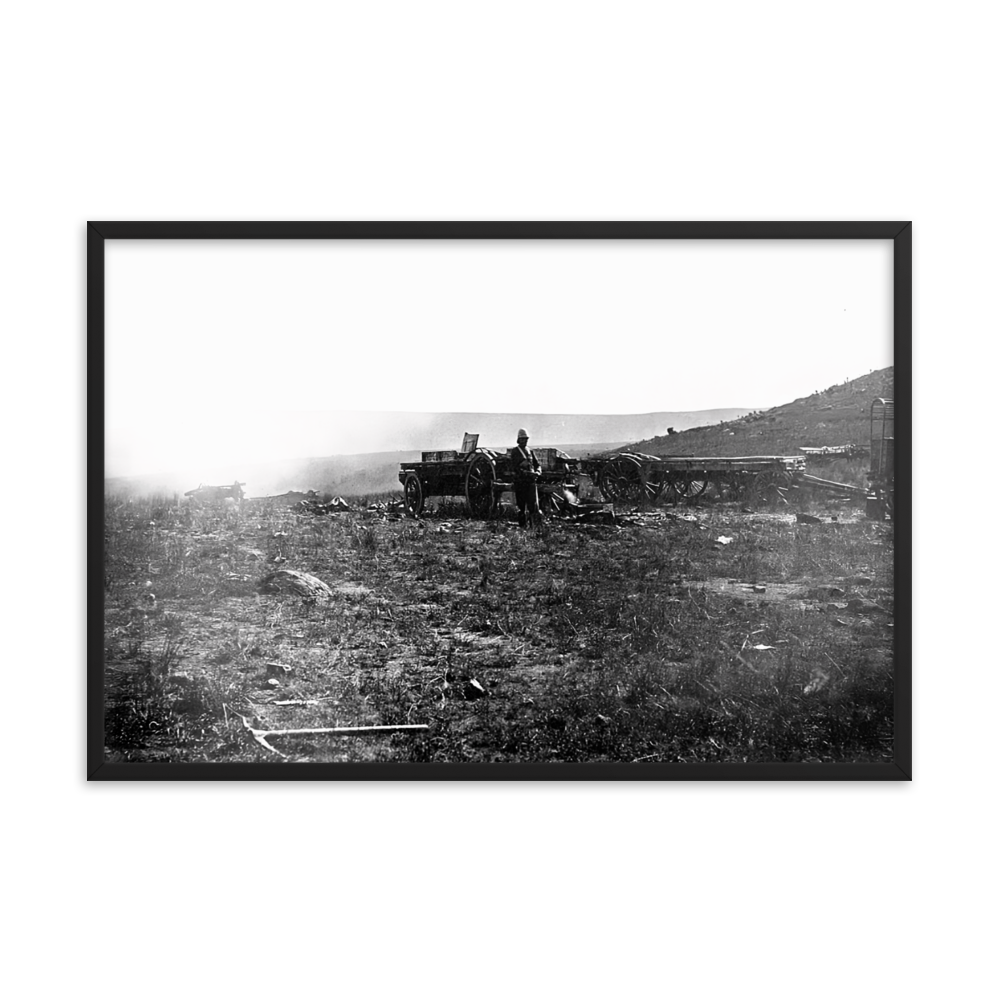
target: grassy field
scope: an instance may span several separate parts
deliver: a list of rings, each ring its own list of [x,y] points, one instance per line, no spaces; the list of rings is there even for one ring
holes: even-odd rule
[[[619,513],[618,526],[549,522],[525,532],[507,514],[489,522],[469,519],[461,505],[443,505],[416,521],[365,508],[376,498],[352,498],[353,511],[319,517],[261,504],[246,504],[241,514],[180,509],[173,498],[106,497],[105,603],[106,742],[109,761],[887,761],[892,759],[893,541],[891,524],[865,520],[860,510],[842,502],[813,502],[820,524],[798,523],[793,508],[745,513],[738,505],[715,503]],[[250,738],[242,721],[262,730],[427,723],[427,732],[369,736],[274,737],[275,756]],[[277,566],[315,574],[333,589],[333,598],[311,603],[293,594],[261,594],[257,582]]]

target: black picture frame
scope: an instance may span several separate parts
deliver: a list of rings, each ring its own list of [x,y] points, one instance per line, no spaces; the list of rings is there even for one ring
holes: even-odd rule
[[[912,232],[911,222],[88,222],[87,231],[88,438],[87,779],[102,781],[141,780],[489,780],[494,781],[599,780],[765,780],[769,781],[912,780],[911,518]],[[892,763],[657,763],[359,763],[111,763],[104,760],[103,534],[105,413],[105,244],[107,240],[166,240],[883,240],[893,241],[893,332],[897,423],[895,533],[894,759]]]

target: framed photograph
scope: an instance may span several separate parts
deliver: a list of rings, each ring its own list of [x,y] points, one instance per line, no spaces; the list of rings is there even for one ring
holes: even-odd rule
[[[907,780],[911,777],[910,537],[911,229],[910,222],[686,223],[221,223],[94,222],[88,225],[89,450],[88,777],[92,780],[599,780]]]

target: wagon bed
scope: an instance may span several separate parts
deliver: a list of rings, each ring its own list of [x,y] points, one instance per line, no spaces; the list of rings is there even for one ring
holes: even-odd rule
[[[462,452],[442,451],[423,452],[421,461],[401,462],[398,476],[403,488],[405,510],[411,516],[418,516],[423,509],[427,499],[433,497],[465,497],[473,516],[489,517],[497,510],[503,493],[513,490],[514,471],[508,450],[477,447],[478,435],[467,435]],[[575,491],[578,483],[578,461],[555,448],[534,448],[533,452],[541,465],[538,487],[540,503],[544,503],[549,494],[567,489]]]
[[[662,496],[673,500],[698,497],[712,485],[719,496],[726,499],[740,499],[748,502],[777,500],[805,473],[804,455],[786,456],[775,455],[730,457],[710,456],[658,456],[632,452],[622,452],[606,458],[583,460],[582,467],[593,479],[607,499],[616,502],[654,501]]]

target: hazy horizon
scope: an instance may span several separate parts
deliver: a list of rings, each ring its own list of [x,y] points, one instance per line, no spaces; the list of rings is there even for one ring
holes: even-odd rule
[[[659,411],[643,414],[510,414],[418,413],[399,411],[292,411],[248,416],[230,434],[223,419],[211,444],[212,456],[194,458],[171,448],[168,440],[159,441],[150,451],[133,456],[120,456],[109,444],[104,478],[115,479],[185,475],[191,480],[227,482],[240,473],[239,468],[262,464],[291,465],[317,459],[460,448],[462,433],[479,433],[482,447],[504,448],[513,446],[517,428],[528,428],[532,446],[615,444],[665,432],[667,424],[681,430],[745,412],[750,408],[728,407],[682,413]],[[176,422],[166,431],[179,445],[198,429],[178,426]],[[148,454],[175,459],[172,464],[153,465],[142,459]],[[191,418],[196,426],[206,419],[202,412]]]
[[[251,461],[301,461],[309,459],[407,451],[428,451],[461,447],[461,439],[435,428],[442,416],[461,416],[461,414],[415,413],[410,411],[334,410],[311,410],[269,414],[261,419],[250,417],[251,424],[257,424],[256,434],[269,441],[262,449],[257,441],[247,449],[242,447],[210,460],[211,465],[218,466]],[[678,431],[695,425],[668,411],[653,411],[648,413],[598,414],[527,414],[516,418],[504,413],[486,414],[510,424],[510,432],[505,435],[494,434],[488,440],[480,433],[480,446],[513,446],[516,430],[536,416],[573,419],[602,417],[631,419],[654,418],[661,412],[665,418],[676,418]],[[323,418],[333,424],[349,421],[352,425],[352,451],[323,451],[323,442],[329,438],[329,429],[318,425]],[[183,471],[183,468],[134,468],[126,472],[117,471],[105,464],[105,479],[116,479]],[[575,441],[549,439],[551,435],[539,435],[531,428],[532,446],[563,444],[599,444],[605,441],[604,437]],[[762,408],[733,406],[697,411],[692,413],[713,414],[724,410],[745,413]],[[317,451],[297,452],[293,450],[309,441],[317,442]],[[225,435],[227,428],[214,426],[214,431]],[[405,423],[393,424],[394,417],[406,418]],[[478,429],[470,425],[467,433],[478,433]],[[284,437],[286,444],[276,445]],[[217,445],[222,452],[225,445]]]
[[[514,426],[488,445],[507,445],[522,415],[633,415],[769,408],[892,364],[892,244],[886,241],[108,241],[106,249],[106,475],[122,476],[296,457],[458,447],[460,440],[434,436],[435,413],[509,415]]]

